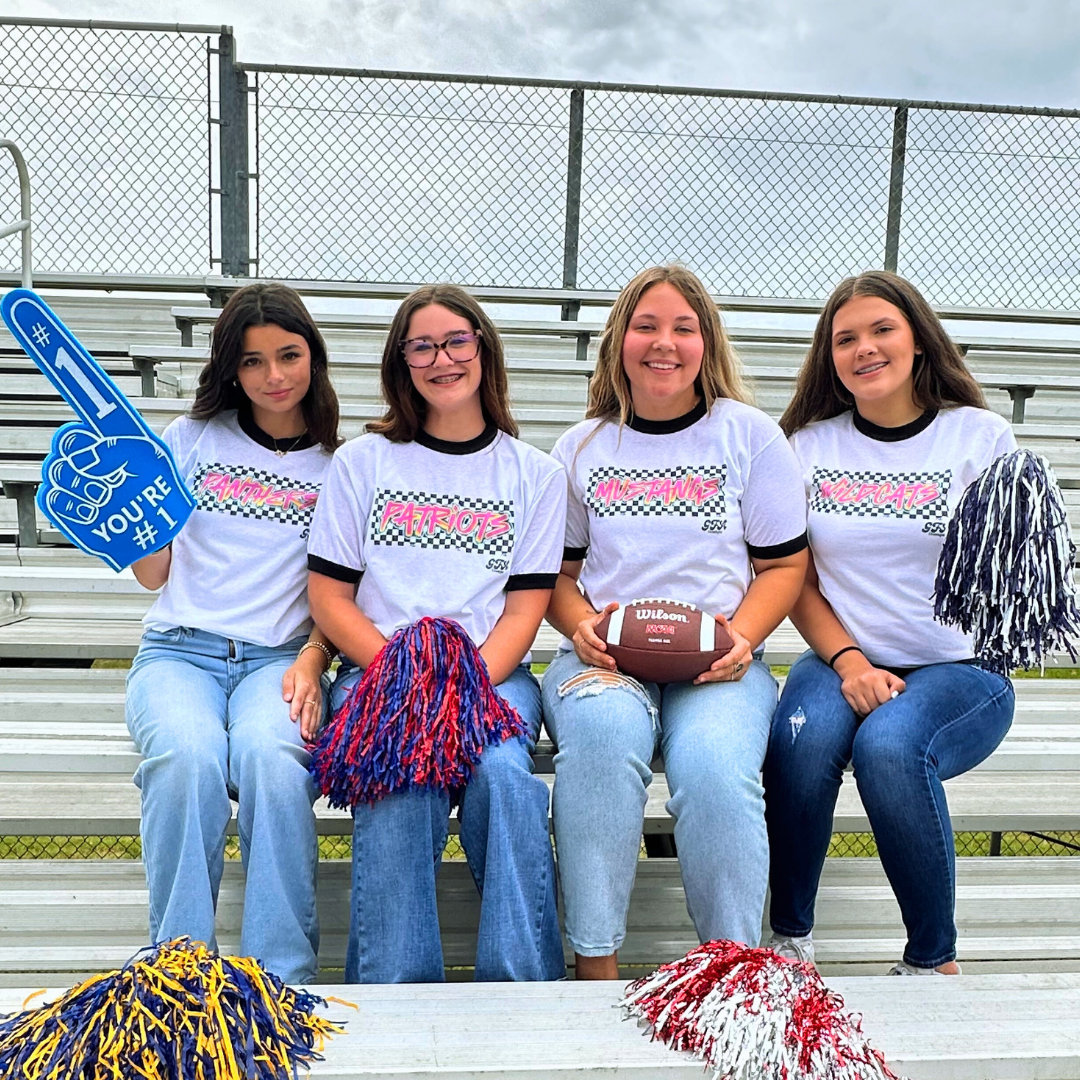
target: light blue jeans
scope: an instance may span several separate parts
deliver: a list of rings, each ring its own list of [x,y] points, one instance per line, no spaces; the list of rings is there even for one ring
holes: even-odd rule
[[[282,678],[305,638],[299,638],[277,648],[262,647],[186,627],[163,632],[146,631],[127,680],[126,711],[128,728],[143,759],[133,779],[142,792],[141,837],[149,891],[151,940],[158,941],[186,935],[215,947],[215,909],[222,872],[231,793],[239,799],[237,823],[246,878],[241,953],[254,956],[287,983],[306,983],[316,975],[319,938],[315,893],[318,853],[313,804],[317,793],[307,771],[309,754],[282,698]]]
[[[670,798],[666,807],[675,820],[675,836],[688,909],[701,941],[724,938],[755,946],[760,936],[768,873],[768,850],[760,774],[778,689],[767,665],[756,659],[739,682],[696,685],[686,682],[658,686],[586,667],[572,651],[559,654],[543,676],[544,723],[557,748],[553,802],[557,856],[565,909],[567,937],[577,955],[608,956],[622,946],[639,853],[651,762],[658,749],[663,753]]]
[[[482,901],[474,972],[476,981],[536,981],[563,978],[565,969],[556,905],[555,870],[549,830],[549,789],[542,779],[533,775],[532,753],[540,724],[540,691],[535,677],[522,665],[496,688],[524,719],[530,736],[486,747],[470,780],[457,800],[461,842]],[[354,812],[351,914],[345,973],[347,983],[442,982],[444,969],[436,898],[436,882],[446,842],[452,799],[447,793],[418,790],[390,795],[371,806],[361,803]],[[363,672],[354,668],[339,672],[331,697],[335,713]]]

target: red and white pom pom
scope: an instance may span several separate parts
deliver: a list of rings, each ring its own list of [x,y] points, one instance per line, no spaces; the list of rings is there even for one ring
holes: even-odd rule
[[[749,948],[727,940],[707,942],[680,959],[629,985],[620,1006],[653,1028],[653,1036],[675,1050],[694,1052],[712,1069],[713,1080],[899,1080],[861,1033],[860,1017],[845,1012],[843,999],[825,986],[813,965],[785,959],[770,950]]]

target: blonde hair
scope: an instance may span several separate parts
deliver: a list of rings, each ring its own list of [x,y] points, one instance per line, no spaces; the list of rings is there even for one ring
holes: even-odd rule
[[[670,264],[650,268],[639,273],[621,291],[611,310],[600,343],[596,369],[591,382],[586,417],[628,423],[633,414],[631,387],[622,362],[623,343],[631,319],[644,293],[656,285],[668,282],[682,295],[697,316],[704,343],[701,369],[695,385],[709,410],[717,398],[730,398],[748,404],[751,398],[743,378],[740,364],[725,332],[718,309],[699,278],[685,267]]]

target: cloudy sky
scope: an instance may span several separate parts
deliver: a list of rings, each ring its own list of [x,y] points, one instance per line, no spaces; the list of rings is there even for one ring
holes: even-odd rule
[[[1,0],[3,15],[233,24],[243,61],[614,81],[1070,107],[1080,107],[1080,0],[265,0]]]

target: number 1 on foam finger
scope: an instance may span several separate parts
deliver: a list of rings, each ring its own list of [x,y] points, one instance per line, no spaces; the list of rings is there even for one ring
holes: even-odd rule
[[[108,415],[116,409],[116,402],[107,402],[90,380],[77,362],[72,359],[62,346],[57,351],[53,361],[55,367],[61,372],[67,371],[92,402],[97,411],[97,419],[101,419]]]

